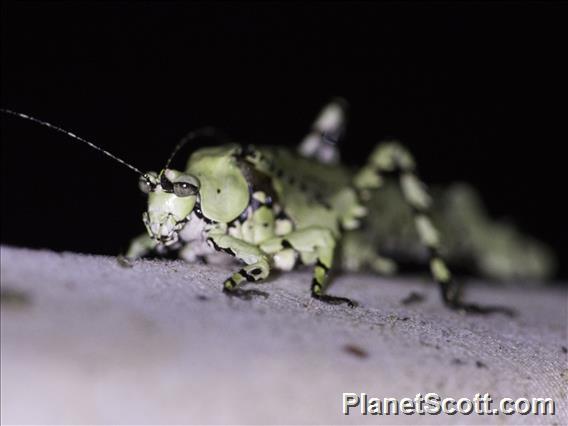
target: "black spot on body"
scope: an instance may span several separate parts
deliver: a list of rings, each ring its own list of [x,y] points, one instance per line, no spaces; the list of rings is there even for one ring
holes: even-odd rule
[[[487,368],[487,365],[480,361],[476,361],[476,367],[479,368]]]

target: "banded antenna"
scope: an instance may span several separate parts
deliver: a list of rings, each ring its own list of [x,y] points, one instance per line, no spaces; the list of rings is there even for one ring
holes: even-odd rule
[[[50,123],[22,113],[7,109],[0,108],[0,112],[21,118],[22,119],[28,120],[49,128],[66,135],[76,140],[86,144],[92,148],[103,153],[105,155],[113,159],[123,165],[129,168],[141,176],[145,177],[145,175],[137,168],[128,163],[117,156],[111,153],[89,141],[71,132]]]
[[[180,140],[174,148],[167,161],[164,170],[168,168],[172,161],[179,151],[188,143],[193,140],[201,137],[205,137],[223,139],[227,139],[227,136],[225,135],[217,129],[213,127],[207,126],[190,132]]]

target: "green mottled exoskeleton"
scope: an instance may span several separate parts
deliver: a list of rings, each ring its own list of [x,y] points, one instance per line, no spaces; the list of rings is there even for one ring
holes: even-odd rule
[[[43,125],[64,133],[100,151],[130,168],[140,175],[140,189],[148,195],[148,207],[142,216],[147,232],[132,241],[126,256],[131,260],[155,252],[174,251],[187,261],[222,262],[232,258],[242,265],[222,283],[222,290],[230,295],[243,296],[252,294],[242,289],[246,282],[258,282],[267,279],[273,269],[288,271],[299,265],[312,266],[311,296],[325,302],[354,304],[351,300],[326,293],[328,271],[338,265],[347,272],[368,269],[387,274],[396,271],[395,261],[379,254],[379,249],[386,253],[384,244],[393,241],[409,253],[417,249],[426,259],[433,277],[440,285],[443,300],[450,308],[473,312],[509,311],[501,308],[490,308],[464,303],[443,257],[444,251],[437,228],[430,218],[432,200],[417,176],[415,162],[410,153],[395,140],[379,144],[362,168],[354,171],[340,164],[337,143],[345,129],[346,105],[343,100],[335,100],[324,108],[296,152],[283,148],[226,143],[193,151],[183,171],[170,168],[172,159],[184,145],[200,136],[215,136],[211,128],[191,133],[179,143],[161,171],[143,174],[136,168],[90,142],[60,128],[21,113],[6,110],[2,111]],[[436,220],[444,230],[444,225],[446,219]],[[393,180],[398,184],[394,196],[392,184]],[[391,225],[393,238],[389,238]]]
[[[147,174],[141,180],[141,188],[148,193],[148,208],[143,217],[148,233],[135,240],[127,254],[128,258],[139,257],[156,246],[179,250],[182,257],[190,261],[201,259],[214,262],[218,252],[233,256],[246,265],[223,282],[224,291],[238,293],[238,289],[245,281],[259,281],[267,278],[272,268],[291,271],[298,263],[314,266],[312,293],[315,298],[330,302],[351,302],[343,298],[329,296],[324,293],[326,275],[332,266],[337,244],[345,230],[356,228],[366,211],[358,199],[357,191],[350,183],[349,174],[341,168],[315,163],[283,149],[244,147],[233,143],[218,147],[200,149],[192,154],[183,172],[166,168],[158,174]]]
[[[556,268],[556,260],[551,249],[541,242],[522,233],[508,221],[492,219],[484,206],[480,196],[473,187],[464,183],[454,183],[446,188],[436,186],[432,190],[433,198],[431,217],[433,223],[443,237],[443,244],[439,250],[451,267],[468,274],[487,278],[493,281],[521,281],[535,283],[542,283],[553,276]],[[413,214],[394,182],[387,182],[380,191],[375,192],[366,205],[370,211],[381,213],[367,217],[372,233],[355,233],[347,235],[343,240],[343,251],[347,253],[343,262],[356,261],[357,257],[351,254],[358,253],[363,243],[396,260],[403,265],[421,266],[428,261],[428,249],[419,242],[419,238],[412,220]],[[393,264],[390,271],[395,272],[396,268]],[[357,264],[349,265],[352,270]],[[383,268],[380,272],[390,272]]]
[[[356,271],[367,268],[384,273],[392,273],[396,267],[393,261],[378,254],[375,240],[367,236],[373,234],[371,216],[380,221],[380,212],[369,211],[368,205],[390,176],[398,181],[404,203],[410,208],[417,238],[427,250],[429,267],[434,278],[440,285],[444,302],[452,308],[475,312],[488,312],[494,309],[462,303],[460,293],[440,252],[440,237],[428,214],[431,200],[415,171],[415,162],[409,152],[395,140],[379,144],[363,168],[353,171],[339,164],[336,143],[344,131],[346,110],[344,101],[336,100],[325,107],[296,152],[283,148],[230,144],[197,150],[190,157],[183,171],[169,169],[171,158],[161,172],[143,175],[140,186],[148,195],[148,208],[143,217],[148,233],[134,240],[127,254],[128,258],[136,258],[157,247],[178,250],[181,257],[192,262],[198,259],[212,262],[221,252],[232,256],[244,265],[224,281],[223,290],[229,294],[240,294],[243,283],[265,281],[273,268],[288,271],[300,264],[314,267],[310,294],[315,298],[330,303],[354,304],[351,300],[326,294],[326,281],[329,270],[339,261],[343,269]],[[185,142],[192,138],[188,138],[175,148],[174,155]]]

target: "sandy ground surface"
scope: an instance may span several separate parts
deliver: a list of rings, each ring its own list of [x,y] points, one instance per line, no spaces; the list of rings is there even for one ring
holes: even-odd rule
[[[286,273],[257,288],[269,294],[249,301],[227,297],[218,290],[229,270],[173,261],[138,261],[131,269],[118,266],[116,258],[11,248],[1,247],[1,414],[3,423],[122,423],[386,424],[568,424],[567,293],[558,289],[503,289],[474,284],[468,294],[470,300],[508,305],[521,312],[514,320],[498,314],[486,317],[466,316],[442,308],[436,288],[425,279],[387,279],[363,275],[338,276],[331,293],[352,297],[361,303],[358,308],[325,305],[308,298],[309,274],[305,272]],[[413,397],[418,393],[436,392],[442,397],[472,397],[477,393],[490,393],[493,398],[548,397],[556,399],[555,416],[446,416],[419,415],[362,416],[357,408],[348,416],[342,415],[342,392],[366,393],[376,397]],[[412,291],[424,297],[424,301],[408,304],[401,303]]]

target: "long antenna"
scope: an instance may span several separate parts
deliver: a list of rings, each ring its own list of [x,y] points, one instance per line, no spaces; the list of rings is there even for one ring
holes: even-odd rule
[[[174,148],[167,161],[164,169],[168,168],[171,162],[181,148],[182,148],[189,142],[199,137],[213,137],[217,136],[221,139],[226,139],[226,136],[224,135],[218,130],[213,127],[204,127],[190,132],[182,138]]]
[[[45,121],[40,120],[34,117],[18,112],[7,109],[0,108],[0,112],[15,116],[24,119],[37,123],[43,126],[47,127],[64,134],[74,139],[84,143],[94,149],[99,151],[134,171],[139,175],[144,176],[144,174],[137,168],[128,163],[120,158],[109,152],[89,141],[75,134],[57,126]]]

